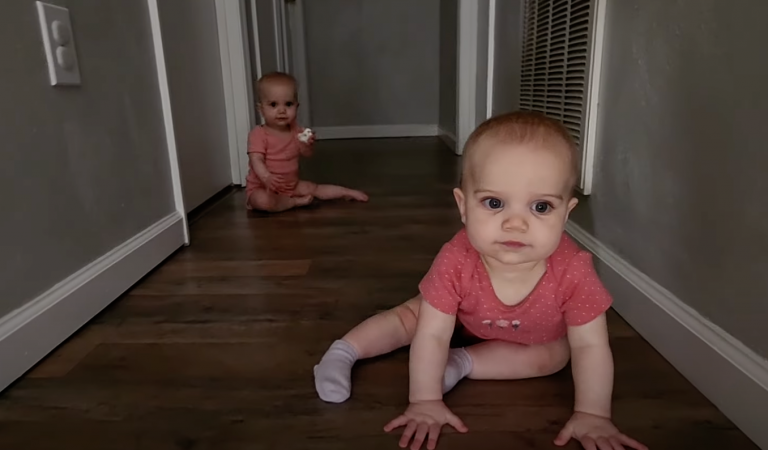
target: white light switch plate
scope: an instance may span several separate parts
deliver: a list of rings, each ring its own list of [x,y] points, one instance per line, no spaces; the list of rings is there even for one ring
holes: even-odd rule
[[[68,9],[36,1],[43,41],[49,70],[50,82],[52,86],[63,85],[80,85],[80,74],[75,42]]]

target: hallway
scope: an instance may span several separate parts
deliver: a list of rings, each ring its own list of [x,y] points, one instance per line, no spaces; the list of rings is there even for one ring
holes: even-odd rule
[[[270,217],[244,211],[244,192],[238,189],[196,217],[191,224],[192,245],[178,252],[0,396],[0,449],[154,450],[167,449],[224,450],[299,449],[398,449],[399,432],[388,435],[381,428],[403,410],[407,402],[407,350],[357,365],[352,398],[342,405],[325,404],[316,397],[311,370],[330,343],[364,318],[415,295],[418,282],[442,244],[452,236],[460,224],[451,191],[457,177],[457,158],[435,138],[361,141],[321,141],[303,176],[317,182],[331,182],[365,190],[371,197],[369,204],[327,203]],[[612,312],[609,322],[616,365],[614,419],[619,428],[654,449],[758,449],[621,319]],[[574,394],[568,369],[549,378],[512,382],[463,381],[445,399],[471,430],[461,436],[446,427],[437,450],[472,448],[553,449],[552,440],[568,418]]]

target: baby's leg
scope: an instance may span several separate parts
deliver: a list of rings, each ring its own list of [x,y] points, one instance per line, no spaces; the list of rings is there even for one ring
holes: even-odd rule
[[[311,195],[319,199],[324,200],[338,199],[355,200],[364,202],[368,201],[368,196],[364,193],[360,191],[350,189],[345,187],[325,184],[320,185],[307,181],[301,180],[296,190],[297,195]]]
[[[248,203],[252,209],[270,212],[281,212],[292,208],[309,204],[313,199],[312,195],[296,196],[290,196],[280,195],[266,189],[260,188],[252,191],[248,198]]]
[[[570,358],[570,349],[566,338],[549,344],[527,346],[501,341],[488,341],[467,348],[467,351],[472,359],[473,367],[468,376],[470,379],[497,380],[506,380],[530,378],[552,375],[565,367]]]
[[[451,349],[444,378],[443,393],[449,391],[464,377],[481,380],[510,380],[539,377],[553,374],[565,367],[570,357],[570,351],[567,339],[562,339],[556,342],[540,345],[528,346],[497,340],[486,341],[469,347]]]
[[[314,369],[316,389],[321,399],[328,402],[339,403],[348,399],[351,389],[351,368],[357,360],[381,355],[410,344],[415,331],[421,298],[418,296],[392,309],[380,313],[365,320],[350,331],[340,340],[334,342]]]

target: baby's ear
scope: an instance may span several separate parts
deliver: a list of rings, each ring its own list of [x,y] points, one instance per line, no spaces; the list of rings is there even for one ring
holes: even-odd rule
[[[453,192],[461,217],[462,223],[466,224],[466,200],[462,190],[459,188],[454,188]]]
[[[566,220],[567,220],[572,210],[576,207],[578,203],[578,199],[574,196],[573,196],[568,200],[567,207]]]

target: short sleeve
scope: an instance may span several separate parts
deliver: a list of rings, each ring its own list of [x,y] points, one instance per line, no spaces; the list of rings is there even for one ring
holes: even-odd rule
[[[249,133],[248,140],[248,148],[247,153],[266,154],[267,144],[267,137],[263,130],[261,126],[257,126],[252,129]]]
[[[584,251],[579,251],[572,259],[565,271],[561,282],[563,299],[561,309],[567,326],[576,326],[588,323],[608,310],[612,304],[612,297],[599,278],[594,267],[591,253]]]
[[[419,284],[419,290],[424,300],[436,309],[447,314],[456,315],[461,301],[461,281],[462,251],[450,242],[444,245],[434,260],[430,269]]]

